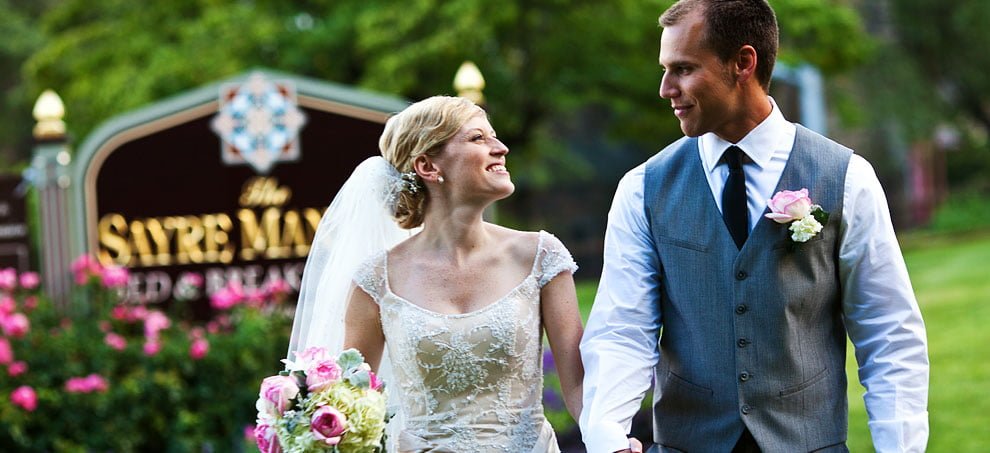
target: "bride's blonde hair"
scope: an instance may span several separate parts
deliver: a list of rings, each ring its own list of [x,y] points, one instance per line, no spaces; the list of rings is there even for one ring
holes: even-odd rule
[[[415,228],[423,223],[424,215],[428,200],[427,190],[421,179],[414,174],[413,163],[416,158],[422,155],[433,157],[437,156],[448,141],[471,119],[479,115],[485,115],[484,110],[469,100],[462,97],[434,96],[415,103],[388,119],[380,139],[379,145],[382,156],[400,172],[410,178],[412,183],[398,193],[393,215],[400,227],[407,229]]]

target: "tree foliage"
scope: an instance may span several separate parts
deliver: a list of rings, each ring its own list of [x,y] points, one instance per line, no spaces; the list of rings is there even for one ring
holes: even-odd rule
[[[35,22],[44,42],[31,48],[17,89],[35,96],[44,88],[54,88],[66,102],[68,127],[80,138],[112,116],[180,92],[260,66],[417,99],[440,93],[452,93],[452,77],[463,60],[474,60],[487,78],[486,95],[495,126],[517,154],[515,161],[536,169],[568,162],[564,155],[568,137],[559,137],[592,111],[599,112],[597,125],[610,132],[611,140],[633,143],[650,153],[679,134],[674,118],[657,97],[659,28],[656,19],[672,0],[510,0],[495,2],[477,0],[315,0],[286,2],[274,0],[179,0],[167,2],[135,2],[123,0],[54,0]],[[842,71],[859,62],[868,46],[856,13],[838,0],[773,0],[782,29],[782,60],[810,61],[828,72]],[[12,8],[0,0],[0,17]],[[570,170],[581,170],[579,161]]]

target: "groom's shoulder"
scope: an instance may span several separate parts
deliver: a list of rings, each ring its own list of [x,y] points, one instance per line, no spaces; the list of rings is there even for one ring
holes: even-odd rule
[[[669,160],[681,157],[686,153],[697,152],[697,138],[684,136],[668,145],[655,154],[646,161],[646,166],[650,166],[657,165]]]

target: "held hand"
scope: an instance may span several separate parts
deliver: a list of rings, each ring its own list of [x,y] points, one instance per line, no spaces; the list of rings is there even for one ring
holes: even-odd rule
[[[630,436],[629,441],[630,448],[618,451],[614,453],[643,453],[643,447],[642,443],[635,438],[631,437]]]

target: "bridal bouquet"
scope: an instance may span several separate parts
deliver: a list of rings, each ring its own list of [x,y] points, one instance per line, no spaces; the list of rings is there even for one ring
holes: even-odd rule
[[[387,419],[383,384],[371,370],[360,353],[354,349],[345,350],[335,357],[323,348],[309,348],[297,355],[295,361],[285,360],[286,370],[263,380],[257,405],[258,417],[254,434],[259,448],[263,453],[329,452],[340,453],[384,451],[384,431]]]

